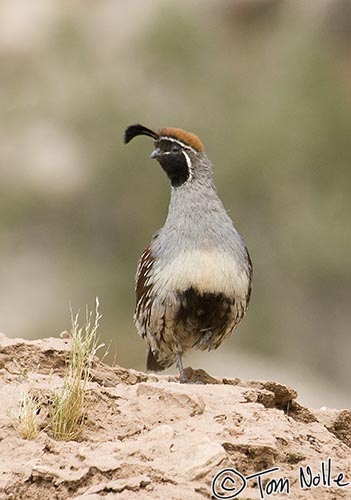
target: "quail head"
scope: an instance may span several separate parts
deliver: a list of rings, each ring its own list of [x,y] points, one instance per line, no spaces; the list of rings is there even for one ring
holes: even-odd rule
[[[167,218],[163,227],[156,232],[140,258],[136,276],[136,305],[134,318],[138,332],[148,345],[147,370],[160,371],[176,363],[178,368],[181,382],[187,382],[182,363],[182,355],[191,348],[215,350],[235,329],[245,314],[250,299],[252,272],[252,263],[246,247],[217,195],[212,175],[212,164],[204,152],[204,146],[196,135],[177,128],[162,128],[156,132],[137,124],[127,128],[124,137],[126,144],[139,134],[153,138],[155,147],[150,157],[157,160],[169,178],[171,185],[171,196]]]

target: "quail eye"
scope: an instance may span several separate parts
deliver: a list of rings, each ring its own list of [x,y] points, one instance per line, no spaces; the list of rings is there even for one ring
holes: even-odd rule
[[[180,151],[180,149],[181,149],[179,145],[175,144],[172,144],[171,151],[172,153],[176,153]]]

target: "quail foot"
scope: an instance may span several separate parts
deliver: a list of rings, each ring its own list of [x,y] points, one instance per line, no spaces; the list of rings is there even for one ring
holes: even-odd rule
[[[160,371],[176,363],[179,371],[180,382],[187,382],[181,357],[191,348],[215,350],[236,328],[245,314],[250,300],[252,273],[252,263],[247,249],[217,194],[212,175],[212,165],[204,151],[204,146],[196,135],[177,128],[164,128],[154,131],[137,124],[127,127],[124,137],[125,143],[129,143],[135,136],[144,135],[153,138],[155,148],[150,157],[158,161],[171,182],[171,196],[168,213],[164,226],[156,232],[140,258],[136,276],[136,305],[134,318],[138,332],[148,345],[147,370]]]

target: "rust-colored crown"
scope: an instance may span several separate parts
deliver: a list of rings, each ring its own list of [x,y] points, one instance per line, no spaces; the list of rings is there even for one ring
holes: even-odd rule
[[[159,137],[170,137],[178,140],[184,144],[189,146],[199,152],[204,152],[204,146],[200,140],[195,134],[191,133],[179,128],[168,127],[166,128],[162,128],[158,130]]]
[[[194,134],[183,130],[184,129],[170,127],[162,128],[156,132],[143,126],[139,124],[129,126],[125,131],[124,136],[124,142],[128,143],[135,137],[141,135],[145,135],[151,137],[156,141],[161,138],[171,138],[175,139],[199,152],[204,152],[204,147],[202,143],[198,137]]]

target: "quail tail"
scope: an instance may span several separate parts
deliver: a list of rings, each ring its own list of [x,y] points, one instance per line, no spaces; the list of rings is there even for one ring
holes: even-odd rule
[[[154,354],[151,349],[152,348],[149,348],[146,365],[148,371],[152,371],[157,372],[164,370],[164,366],[161,365],[157,360]]]

